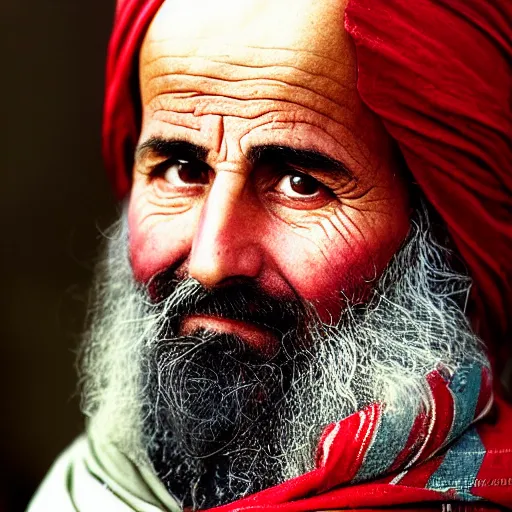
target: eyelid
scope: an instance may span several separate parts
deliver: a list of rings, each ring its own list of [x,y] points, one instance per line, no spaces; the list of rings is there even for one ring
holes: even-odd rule
[[[293,166],[288,166],[288,169],[284,169],[282,174],[280,174],[279,181],[285,176],[298,175],[302,175],[314,180],[326,191],[334,195],[334,192],[331,186],[328,185],[324,180],[320,179],[319,174],[323,175],[327,175],[327,172],[316,171],[297,167]]]
[[[318,184],[316,192],[312,194],[302,194],[293,190],[292,185],[290,180],[282,185],[283,181],[283,177],[276,185],[275,190],[283,194],[287,195],[287,197],[295,199],[302,199],[315,197],[322,193],[322,188],[324,188],[321,183],[315,180]],[[286,188],[289,188],[290,190],[286,192],[285,191]],[[284,177],[290,176],[289,174]]]
[[[148,171],[147,173],[150,178],[154,178],[162,176],[172,165],[177,164],[188,164],[196,166],[202,170],[207,171],[211,170],[210,166],[205,162],[194,157],[186,158],[188,157],[179,157],[171,156],[173,157],[168,157],[161,161],[151,165],[147,167]]]
[[[319,188],[313,195],[304,195],[296,194],[290,195],[278,189],[277,186],[282,178],[290,175],[292,173],[285,173],[280,179],[268,192],[271,199],[269,205],[276,205],[277,208],[283,207],[290,211],[296,211],[315,210],[324,208],[329,204],[336,200],[336,196],[333,191],[314,178],[311,178],[318,182]]]

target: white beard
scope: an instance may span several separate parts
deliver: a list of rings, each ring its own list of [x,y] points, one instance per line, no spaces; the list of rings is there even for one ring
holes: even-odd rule
[[[272,420],[249,427],[221,452],[228,467],[209,490],[201,489],[203,465],[179,446],[169,446],[166,454],[171,459],[160,475],[170,488],[174,479],[179,483],[178,497],[194,507],[220,504],[304,473],[314,468],[314,459],[319,434],[324,426],[347,416],[373,401],[382,401],[389,408],[418,410],[424,399],[424,376],[441,364],[454,372],[461,364],[477,361],[487,365],[482,344],[472,332],[464,313],[471,280],[452,269],[453,255],[434,240],[425,209],[421,208],[415,216],[408,239],[375,285],[374,295],[366,305],[348,305],[336,325],[326,325],[311,317],[307,325],[311,342],[289,366],[293,370],[278,407],[270,402]],[[127,255],[127,231],[124,219],[112,229],[104,259],[100,264],[90,312],[90,327],[82,350],[83,407],[85,414],[91,417],[96,429],[138,463],[150,464],[152,446],[183,437],[182,433],[161,431],[168,427],[158,422],[162,409],[183,406],[184,388],[167,389],[163,384],[170,373],[181,370],[184,364],[183,355],[166,357],[152,369],[156,392],[148,381],[148,354],[154,353],[163,342],[170,343],[167,328],[175,306],[188,299],[198,285],[192,280],[183,280],[158,307],[151,303],[146,292],[134,282]],[[209,344],[210,336],[200,334],[198,343]],[[208,429],[216,426],[209,417]]]

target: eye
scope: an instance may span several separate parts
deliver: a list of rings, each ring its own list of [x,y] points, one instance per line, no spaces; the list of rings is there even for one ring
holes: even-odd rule
[[[310,176],[300,173],[296,173],[283,176],[274,189],[282,194],[283,194],[290,198],[305,199],[315,197],[321,193],[326,192],[326,188],[319,182]]]
[[[177,187],[187,185],[207,185],[210,181],[210,171],[208,167],[200,162],[193,162],[186,160],[178,160],[166,165],[166,169],[162,177],[170,184]]]

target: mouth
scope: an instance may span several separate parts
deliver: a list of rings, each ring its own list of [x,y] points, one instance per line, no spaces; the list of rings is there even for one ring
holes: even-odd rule
[[[205,315],[189,315],[182,322],[180,331],[180,335],[190,335],[199,330],[204,330],[216,333],[236,335],[243,340],[252,348],[267,356],[271,356],[277,351],[278,345],[278,340],[275,334],[268,328],[253,323],[221,317]]]

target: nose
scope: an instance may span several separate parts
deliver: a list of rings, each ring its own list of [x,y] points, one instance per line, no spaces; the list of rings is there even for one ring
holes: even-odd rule
[[[199,224],[193,240],[189,265],[189,275],[199,281],[206,287],[211,288],[237,277],[254,278],[260,273],[263,262],[263,253],[261,243],[258,239],[257,214],[257,206],[245,192],[246,177],[239,173],[228,171],[218,171],[202,210]]]

